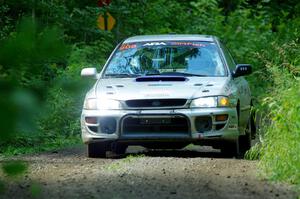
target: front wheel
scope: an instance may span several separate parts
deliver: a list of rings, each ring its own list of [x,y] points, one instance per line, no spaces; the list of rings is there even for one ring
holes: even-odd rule
[[[221,153],[227,157],[238,157],[239,153],[240,153],[239,150],[239,146],[238,142],[225,142],[221,147]]]
[[[124,155],[128,146],[126,144],[122,143],[112,143],[111,146],[111,152],[115,155],[117,156]]]
[[[249,121],[247,127],[245,131],[245,135],[243,135],[239,136],[239,144],[240,154],[243,158],[245,154],[251,147],[251,142],[252,126],[252,119],[250,116]]]
[[[87,156],[91,158],[106,158],[107,144],[106,142],[99,142],[95,143],[91,143],[87,144]]]
[[[247,127],[245,131],[245,135],[241,135],[239,136],[237,141],[236,142],[232,142],[224,143],[222,147],[221,148],[221,152],[225,155],[231,157],[236,156],[234,157],[240,158],[244,158],[245,153],[251,148],[251,134],[252,130],[251,120],[250,118]]]
[[[256,112],[252,107],[251,116],[250,114],[251,129],[251,139],[255,139],[256,138],[257,130],[257,123],[258,125],[257,121],[257,117]]]

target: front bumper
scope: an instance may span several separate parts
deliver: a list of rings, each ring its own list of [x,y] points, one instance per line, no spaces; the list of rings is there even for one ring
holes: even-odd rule
[[[211,141],[236,141],[239,135],[238,126],[238,118],[235,108],[227,107],[229,108],[206,108],[184,109],[170,109],[148,110],[83,110],[81,117],[81,121],[82,139],[84,143],[88,143],[107,140],[116,141],[147,141],[151,140],[160,141],[168,141],[173,140],[189,142],[196,142],[200,141],[205,144]],[[124,119],[129,117],[132,118],[148,118],[146,117],[157,118],[160,120],[164,120],[164,118],[173,118],[178,117],[185,118],[188,124],[188,132],[182,133],[147,133],[143,132],[131,134],[125,134],[124,129]],[[101,127],[99,129],[100,123],[94,124],[87,123],[86,118],[97,118],[98,120],[102,118],[113,118],[115,121],[115,131],[108,133],[102,132]],[[196,124],[199,117],[210,117],[212,122],[211,128],[207,131],[200,131]],[[226,115],[228,116],[226,121],[216,121],[216,115]],[[159,125],[164,125],[163,123]],[[97,129],[99,130],[92,130]]]

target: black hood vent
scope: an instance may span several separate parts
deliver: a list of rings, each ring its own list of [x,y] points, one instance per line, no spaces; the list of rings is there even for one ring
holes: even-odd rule
[[[189,80],[185,77],[175,76],[164,76],[158,75],[160,76],[147,76],[137,77],[136,80],[138,82],[151,82],[164,81],[162,82],[169,81],[178,81],[183,82],[181,81],[185,81]]]

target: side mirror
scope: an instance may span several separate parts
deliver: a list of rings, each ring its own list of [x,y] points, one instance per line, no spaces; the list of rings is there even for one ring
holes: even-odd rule
[[[252,68],[250,64],[237,64],[236,67],[237,68],[233,71],[232,76],[235,78],[236,77],[248,75],[252,73]]]
[[[84,68],[83,70],[82,68],[81,75],[83,77],[88,77],[95,78],[96,80],[97,76],[97,72],[96,68]]]

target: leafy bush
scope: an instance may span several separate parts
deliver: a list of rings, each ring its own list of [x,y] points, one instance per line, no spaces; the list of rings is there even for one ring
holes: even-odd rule
[[[0,41],[0,107],[1,110],[0,115],[1,122],[0,133],[0,146],[8,144],[5,142],[13,138],[17,134],[26,132],[29,133],[35,131],[35,127],[34,116],[39,112],[37,108],[47,92],[47,84],[50,78],[44,70],[54,63],[62,62],[69,49],[61,39],[62,37],[61,31],[56,27],[41,28],[39,24],[30,19],[24,18],[17,27],[17,31],[12,33],[7,37]]]
[[[50,86],[45,99],[43,110],[37,119],[39,135],[33,143],[42,143],[47,148],[54,148],[50,146],[64,146],[70,144],[79,143],[80,127],[80,115],[84,97],[87,90],[96,80],[85,80],[80,77],[80,72],[83,67],[95,67],[100,70],[105,61],[104,56],[112,49],[112,45],[105,41],[96,41],[89,45],[83,44],[74,45],[67,61],[68,65],[65,69],[55,69],[57,74]]]
[[[45,111],[42,115],[42,119],[39,122],[40,131],[43,132],[44,136],[48,135],[49,136],[53,135],[54,136],[58,135],[71,136],[78,135],[80,131],[80,115],[84,97],[87,90],[91,84],[95,82],[95,80],[85,80],[80,77],[80,72],[83,67],[95,67],[100,70],[105,61],[104,56],[112,49],[112,45],[105,41],[96,41],[90,45],[74,45],[68,60],[68,66],[63,70],[59,70],[57,77],[54,80],[46,98],[46,103]]]
[[[269,118],[271,122],[265,133],[262,145],[261,154],[261,165],[269,178],[279,180],[286,180],[295,183],[300,184],[300,143],[300,105],[299,101],[300,97],[300,82],[296,81],[289,89],[282,90],[280,95],[270,97],[265,99],[265,103],[267,103],[270,111]]]
[[[261,161],[259,163],[270,179],[283,180],[299,184],[300,182],[300,144],[300,105],[299,101],[300,97],[300,82],[297,78],[299,75],[300,58],[299,60],[300,46],[299,39],[282,45],[272,43],[272,49],[261,54],[259,58],[265,66],[265,80],[269,84],[267,95],[264,97],[262,107],[267,111],[263,123],[264,127],[263,129],[262,142],[260,152]]]
[[[101,69],[105,62],[110,53],[113,49],[114,48],[114,44],[108,40],[107,40],[103,38],[103,39],[95,41],[88,45],[84,43],[78,43],[74,44],[72,50],[68,59],[68,68],[66,69],[70,70],[66,73],[78,76],[79,73],[80,75],[80,70],[84,67],[89,67],[93,66],[99,68],[97,69]]]

